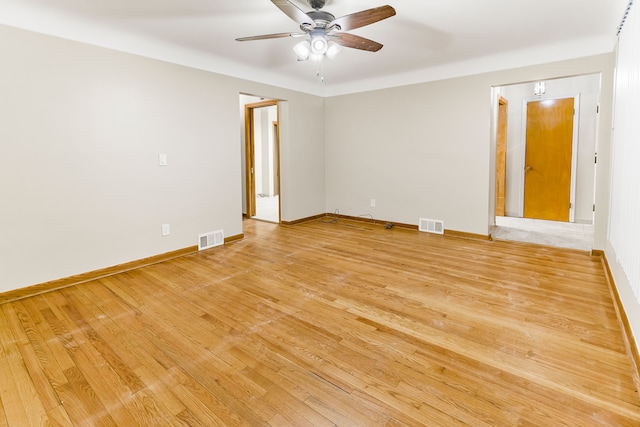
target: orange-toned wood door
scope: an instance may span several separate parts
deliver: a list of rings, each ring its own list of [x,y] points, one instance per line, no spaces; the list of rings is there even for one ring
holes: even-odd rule
[[[497,122],[496,145],[496,175],[495,216],[504,216],[506,209],[506,168],[507,138],[507,118],[508,102],[504,97],[500,96],[498,100],[498,113]]]
[[[524,217],[560,221],[569,221],[570,217],[573,129],[574,105],[574,98],[533,101],[527,103],[525,163],[524,202]]]

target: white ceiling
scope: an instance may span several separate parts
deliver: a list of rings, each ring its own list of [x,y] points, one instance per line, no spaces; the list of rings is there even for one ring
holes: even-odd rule
[[[324,62],[324,84],[318,80],[314,63],[297,61],[292,48],[300,39],[288,38],[243,42],[234,41],[239,37],[300,30],[298,26],[268,0],[0,0],[0,23],[256,81],[325,96],[393,86],[610,52],[614,49],[616,31],[628,0],[328,0],[324,9],[337,17],[387,4],[396,8],[397,16],[350,32],[383,43],[383,49],[375,53],[345,48],[336,59]],[[290,0],[304,11],[310,10],[305,0]]]

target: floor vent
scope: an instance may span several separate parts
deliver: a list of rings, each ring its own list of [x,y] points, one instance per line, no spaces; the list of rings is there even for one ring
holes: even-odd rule
[[[211,232],[198,235],[198,250],[202,250],[225,244],[224,243],[224,234],[223,230],[219,230]]]
[[[423,218],[419,218],[419,231],[432,233],[439,234],[444,234],[444,222],[441,220],[436,220]]]

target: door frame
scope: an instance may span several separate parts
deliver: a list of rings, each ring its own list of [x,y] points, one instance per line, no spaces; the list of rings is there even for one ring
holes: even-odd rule
[[[280,140],[279,121],[279,117],[277,117],[277,120],[272,122],[270,130],[272,132],[274,143],[274,161],[276,165],[273,177],[273,181],[274,191],[275,195],[280,196]]]
[[[575,222],[576,202],[577,171],[578,153],[579,120],[580,114],[580,94],[560,96],[537,96],[527,97],[523,99],[522,118],[522,136],[523,146],[521,163],[524,167],[521,171],[521,181],[519,199],[519,216],[524,219],[524,194],[525,180],[524,165],[526,165],[526,155],[527,113],[528,115],[527,106],[529,102],[573,98],[574,104],[572,146],[571,174],[570,193],[570,200],[569,223]]]
[[[496,127],[496,138],[495,197],[494,216],[506,216],[506,173],[507,161],[506,157],[507,149],[508,115],[508,100],[498,93],[498,99]]]
[[[254,109],[276,106],[276,123],[279,123],[279,117],[280,113],[278,100],[266,100],[255,103],[245,104],[244,116],[245,122],[245,168],[246,186],[245,190],[247,217],[252,217],[256,215],[256,211],[255,166],[255,143],[254,132],[255,128],[254,117]],[[277,154],[278,171],[275,178],[277,182],[276,188],[278,195],[280,195],[280,127],[276,126],[278,134],[275,142]],[[281,197],[279,196],[278,203],[278,224],[281,220]],[[268,131],[272,132],[273,127]]]

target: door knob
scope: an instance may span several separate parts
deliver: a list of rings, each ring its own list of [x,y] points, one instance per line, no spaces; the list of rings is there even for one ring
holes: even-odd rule
[[[525,172],[526,171],[528,172],[532,170],[532,167],[527,165],[525,168]]]

